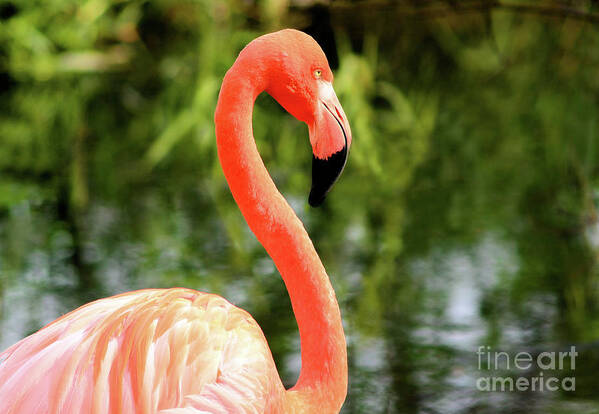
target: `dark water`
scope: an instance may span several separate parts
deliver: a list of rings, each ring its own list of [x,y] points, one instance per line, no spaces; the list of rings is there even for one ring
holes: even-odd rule
[[[362,246],[370,241],[372,230],[362,220],[330,224],[329,211],[309,210],[303,198],[293,196],[294,205],[305,219],[330,273],[341,304],[350,350],[350,393],[343,412],[594,412],[599,406],[594,393],[599,346],[583,337],[574,340],[567,307],[556,294],[546,291],[552,280],[521,280],[525,257],[517,246],[524,242],[496,231],[483,231],[466,241],[420,225],[418,235],[375,222],[379,236],[407,244],[402,254],[389,259],[383,250],[393,248],[382,243],[372,252]],[[76,247],[71,232],[42,205],[23,200],[1,219],[3,290],[0,347],[4,348],[64,313],[91,299],[143,287],[187,286],[218,293],[251,312],[264,329],[286,384],[293,384],[299,372],[298,335],[284,287],[273,266],[234,210],[232,199],[227,219],[238,225],[235,242],[228,235],[221,211],[201,201],[203,188],[196,188],[191,194],[172,198],[158,191],[145,194],[131,206],[92,205],[81,221],[85,232]],[[576,392],[481,392],[475,387],[478,378],[491,375],[536,376],[535,371],[478,370],[478,346],[491,346],[493,351],[507,351],[512,357],[521,350],[536,355],[544,351],[562,351],[574,343],[579,353],[575,370],[543,371],[545,376],[576,376]],[[428,208],[413,201],[407,211],[413,223],[432,221]],[[425,250],[417,244],[427,235],[437,241]],[[594,243],[594,227],[587,228],[588,244]],[[75,249],[81,257],[82,266],[73,261]],[[594,321],[584,314],[586,325]]]
[[[245,224],[228,191],[216,159],[212,118],[220,81],[241,47],[251,38],[280,26],[304,27],[322,43],[335,70],[335,87],[352,127],[354,139],[347,168],[322,208],[308,208],[311,157],[306,128],[284,113],[269,97],[260,96],[254,114],[254,131],[260,151],[276,183],[304,223],[328,271],[341,306],[349,348],[350,389],[343,413],[598,413],[599,325],[599,228],[596,209],[599,199],[598,99],[599,29],[583,20],[502,9],[436,14],[415,11],[409,3],[354,2],[314,8],[293,6],[277,15],[257,6],[235,9],[233,2],[192,4],[175,2],[112,5],[76,19],[62,19],[61,8],[43,15],[14,6],[5,23],[18,41],[0,50],[4,60],[0,125],[0,348],[4,349],[64,313],[94,299],[138,288],[183,286],[220,294],[250,312],[264,329],[285,385],[293,385],[300,369],[297,329],[284,286],[272,263]],[[539,385],[542,378],[546,387],[491,391],[484,387],[496,380]],[[28,48],[32,26],[58,46]],[[575,346],[575,365],[567,353],[559,366],[559,352],[569,352]],[[36,64],[20,65],[26,55]],[[47,53],[58,59],[49,67]]]

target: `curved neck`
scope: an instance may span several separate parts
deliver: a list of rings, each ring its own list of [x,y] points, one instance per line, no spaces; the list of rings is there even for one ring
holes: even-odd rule
[[[338,303],[326,272],[302,223],[277,189],[266,169],[256,147],[252,130],[252,113],[255,99],[266,87],[266,82],[258,66],[247,67],[246,60],[238,59],[226,75],[222,85],[215,114],[216,134],[218,153],[223,170],[234,198],[250,228],[272,258],[286,285],[300,333],[302,366],[298,382],[290,391],[289,395],[302,400],[304,404],[317,405],[320,412],[338,412],[345,398],[347,390],[347,364],[346,345]]]

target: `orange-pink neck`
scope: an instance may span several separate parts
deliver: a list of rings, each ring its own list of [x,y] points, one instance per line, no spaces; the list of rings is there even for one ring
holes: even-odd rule
[[[215,115],[217,145],[220,162],[234,198],[251,229],[273,260],[286,285],[300,332],[302,366],[298,382],[290,391],[306,404],[317,406],[321,412],[338,412],[345,398],[347,387],[347,366],[346,343],[338,304],[327,274],[302,223],[277,189],[262,161],[253,138],[252,125],[252,113],[255,99],[268,86],[259,64],[252,64],[247,60],[238,60],[225,76],[220,93]]]

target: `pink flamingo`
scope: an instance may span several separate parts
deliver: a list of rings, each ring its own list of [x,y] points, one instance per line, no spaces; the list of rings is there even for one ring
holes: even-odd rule
[[[255,99],[264,90],[271,95],[296,118],[307,123],[313,152],[313,183],[309,199],[310,204],[319,205],[343,168],[351,141],[349,124],[332,87],[332,75],[324,53],[310,36],[294,30],[284,30],[257,38],[244,49],[224,78],[215,115],[218,154],[232,193],[251,229],[273,259],[287,287],[300,332],[302,366],[297,384],[287,391],[283,386],[264,335],[250,315],[218,296],[181,288],[130,292],[89,303],[53,322],[0,354],[0,414],[59,413],[338,413],[348,390],[346,344],[337,300],[324,268],[304,227],[273,183],[259,155],[252,134],[252,112]]]

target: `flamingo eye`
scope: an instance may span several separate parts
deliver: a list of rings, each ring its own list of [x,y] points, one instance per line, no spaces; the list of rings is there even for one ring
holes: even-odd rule
[[[313,73],[315,78],[318,79],[322,76],[322,71],[319,69],[316,70],[315,69]]]

